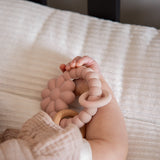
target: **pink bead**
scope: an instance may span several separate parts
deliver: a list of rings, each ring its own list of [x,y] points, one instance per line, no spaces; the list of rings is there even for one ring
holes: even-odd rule
[[[60,88],[60,89],[62,92],[67,90],[74,91],[75,87],[75,83],[71,80],[66,80],[68,81],[64,81],[64,82]]]
[[[59,87],[63,84],[65,80],[63,76],[59,76],[56,80],[56,87]]]
[[[49,114],[54,111],[55,111],[55,104],[54,103],[56,102],[53,101],[52,100],[46,108],[46,112]]]
[[[101,88],[101,83],[99,79],[95,78],[92,78],[88,80],[88,82],[89,88],[93,87],[97,87]]]
[[[79,114],[79,118],[83,123],[87,123],[91,120],[92,116],[86,112],[85,111],[81,111]]]
[[[76,69],[72,69],[69,73],[71,78],[73,79],[80,78],[78,77],[77,77],[76,73]]]
[[[89,90],[89,97],[90,95],[93,96],[99,96],[103,93],[102,92],[101,88],[97,87],[91,87]]]
[[[43,90],[41,94],[42,98],[45,98],[49,96],[50,94],[50,90],[47,88]]]
[[[72,123],[72,122],[71,118],[67,119],[66,120],[66,126],[67,126]]]
[[[60,98],[68,104],[72,103],[74,101],[75,97],[74,93],[70,91],[65,91],[61,93]]]
[[[70,77],[70,75],[68,71],[65,71],[63,74],[63,76],[65,80],[69,80],[73,78]]]
[[[89,72],[87,73],[85,79],[86,77],[87,82],[89,79],[95,78],[99,79],[99,75],[98,74],[91,71],[92,72]]]
[[[60,126],[63,128],[65,128],[67,124],[65,123],[67,123],[67,119],[65,118],[60,121]]]
[[[85,79],[85,75],[86,76],[88,72],[93,72],[93,70],[89,68],[85,68],[81,73],[81,78]]]
[[[48,98],[43,99],[41,103],[41,106],[42,110],[45,110],[48,105],[50,102],[50,97],[46,97]]]
[[[56,100],[58,97],[59,99],[59,97],[61,93],[60,94],[60,89],[58,88],[54,88],[51,92],[50,97],[52,100]]]
[[[55,86],[56,79],[52,79],[50,80],[49,80],[48,84],[48,88],[51,90],[56,87]]]
[[[97,110],[97,108],[85,108],[84,111],[88,113],[88,114],[92,116],[96,114]]]
[[[78,115],[73,118],[72,119],[72,123],[76,125],[80,128],[85,124],[80,120]]]
[[[63,100],[59,99],[58,98],[55,102],[55,109],[57,112],[63,109],[67,109],[68,107],[68,106]]]
[[[83,66],[79,67],[76,69],[76,76],[80,78],[82,73],[82,71],[86,68]]]

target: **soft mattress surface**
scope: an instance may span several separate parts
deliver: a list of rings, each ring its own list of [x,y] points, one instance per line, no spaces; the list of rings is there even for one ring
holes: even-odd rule
[[[66,63],[76,56],[80,56],[87,55],[93,57],[100,65],[102,73],[112,88],[125,118],[127,128],[129,137],[129,149],[128,160],[158,160],[160,156],[160,81],[160,31],[154,28],[132,25],[117,23],[90,17],[71,12],[54,9],[35,4],[30,2],[19,0],[1,0],[0,3],[0,132],[7,128],[20,128],[23,123],[29,118],[40,111],[41,91],[46,85],[49,79],[53,78],[61,74],[58,66],[62,63]]]

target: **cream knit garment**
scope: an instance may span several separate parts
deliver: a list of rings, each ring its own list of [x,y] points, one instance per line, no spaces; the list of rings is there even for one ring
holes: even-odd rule
[[[86,144],[89,142],[84,141],[79,130],[76,126],[72,124],[68,125],[65,129],[63,129],[57,125],[55,125],[51,118],[45,113],[46,112],[41,111],[32,118],[27,121],[23,126],[21,130],[17,130],[13,129],[7,130],[1,135],[1,137],[0,141],[2,142],[0,145],[0,160],[54,160],[70,160],[91,159],[91,157],[86,157],[82,155],[82,154],[86,152],[83,148],[87,148],[89,144]]]

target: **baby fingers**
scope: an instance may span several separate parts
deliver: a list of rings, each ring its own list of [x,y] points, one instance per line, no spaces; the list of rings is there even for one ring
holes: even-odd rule
[[[78,57],[75,57],[72,61],[67,64],[65,69],[68,71],[72,69],[72,68],[76,68],[77,61],[82,58],[80,56],[76,56]]]
[[[62,72],[65,72],[67,70],[65,69],[66,65],[65,64],[61,64],[60,67],[59,67]]]

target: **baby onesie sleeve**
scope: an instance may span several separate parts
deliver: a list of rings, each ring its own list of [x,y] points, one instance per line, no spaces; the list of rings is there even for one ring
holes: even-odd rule
[[[83,144],[81,148],[80,155],[80,156],[79,160],[92,160],[92,152],[91,147],[89,143],[86,139],[83,139]]]

